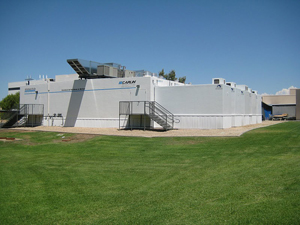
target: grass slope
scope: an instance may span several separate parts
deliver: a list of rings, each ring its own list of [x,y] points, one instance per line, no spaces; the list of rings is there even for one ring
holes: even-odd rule
[[[0,136],[9,136],[23,139],[23,141],[9,142],[0,142],[0,224],[300,224],[300,122],[288,122],[249,132],[240,137],[216,138],[218,137],[147,138],[99,136],[83,142],[74,143],[62,142],[57,133],[0,133]]]

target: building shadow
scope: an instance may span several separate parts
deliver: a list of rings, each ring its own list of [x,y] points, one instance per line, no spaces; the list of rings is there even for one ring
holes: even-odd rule
[[[79,114],[80,108],[82,101],[86,85],[87,81],[88,80],[75,80],[73,84],[73,85],[72,89],[68,90],[69,91],[71,92],[71,95],[67,112],[64,126],[67,127],[74,127]]]

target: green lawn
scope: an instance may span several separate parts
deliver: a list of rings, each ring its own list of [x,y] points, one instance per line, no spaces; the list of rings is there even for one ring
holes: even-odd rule
[[[30,132],[18,133],[1,131],[0,136],[15,137],[23,140],[12,142],[0,142],[0,224],[147,224],[300,224],[300,122],[288,122],[254,130],[239,137],[221,137],[147,138],[100,136],[79,143],[61,142],[62,138],[55,133],[41,132]],[[72,138],[72,134],[67,134],[65,138]]]

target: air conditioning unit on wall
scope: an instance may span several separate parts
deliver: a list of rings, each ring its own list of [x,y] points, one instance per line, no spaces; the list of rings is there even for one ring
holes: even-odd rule
[[[226,82],[226,86],[227,85],[231,87],[236,87],[236,83],[232,82]]]
[[[237,85],[237,88],[243,91],[248,91],[248,86],[246,85]]]
[[[212,80],[212,84],[225,84],[226,83],[225,79],[221,78],[213,78]]]

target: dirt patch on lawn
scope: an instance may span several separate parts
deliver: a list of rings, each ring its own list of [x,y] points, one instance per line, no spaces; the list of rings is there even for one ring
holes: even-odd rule
[[[41,144],[41,143],[31,140],[32,136],[26,133],[47,132],[45,131],[21,129],[0,129],[0,141],[5,142],[13,142],[20,141],[22,144],[27,145],[36,145]],[[59,134],[54,133],[48,143],[46,140],[42,142],[44,143],[42,144],[49,143],[74,143],[83,142],[87,140],[88,140],[100,135],[92,134],[80,134],[74,133],[70,134],[66,133],[57,133]],[[22,133],[22,135],[17,135],[20,137],[14,137],[13,133]]]
[[[1,137],[0,135],[0,141],[5,142],[22,141],[21,140],[23,139],[8,137]]]
[[[55,142],[59,142],[72,143],[84,142],[85,141],[93,138],[97,136],[98,136],[100,135],[88,134],[75,134],[70,137],[65,137],[63,134],[60,139],[55,140]]]

